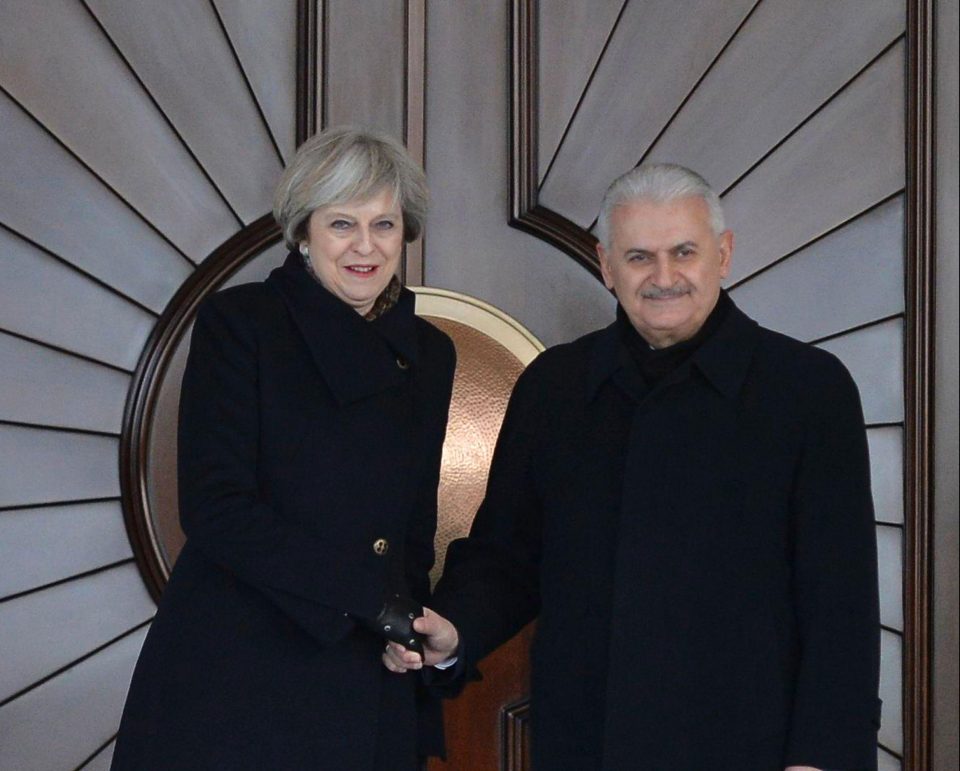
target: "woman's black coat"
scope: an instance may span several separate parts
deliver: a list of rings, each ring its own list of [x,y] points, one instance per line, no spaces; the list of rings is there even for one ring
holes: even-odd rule
[[[791,764],[850,770],[875,768],[878,709],[879,630],[875,539],[865,430],[856,385],[834,356],[760,327],[733,306],[715,333],[681,367],[648,390],[615,325],[542,354],[520,377],[507,410],[483,502],[469,538],[451,544],[433,606],[454,621],[461,633],[465,669],[539,613],[533,656],[531,724],[534,769],[546,771],[698,770],[779,771]]]
[[[187,541],[172,574],[134,674],[114,755],[115,769],[415,769],[417,754],[436,753],[443,744],[438,710],[417,690],[418,677],[392,675],[379,662],[384,643],[357,623],[376,616],[388,591],[399,590],[427,602],[436,518],[436,490],[455,360],[450,339],[414,314],[414,295],[404,289],[396,306],[375,321],[367,321],[312,279],[293,253],[264,283],[236,287],[211,296],[199,310],[181,393],[179,447],[180,514]]]

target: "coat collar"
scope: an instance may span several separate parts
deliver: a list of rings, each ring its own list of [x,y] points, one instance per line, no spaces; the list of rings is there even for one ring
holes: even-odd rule
[[[731,308],[720,327],[691,356],[689,365],[698,369],[712,386],[727,398],[734,398],[739,392],[747,373],[757,341],[759,325],[740,310],[731,300]],[[591,400],[596,397],[602,385],[608,380],[615,378],[629,390],[638,373],[633,373],[629,355],[620,339],[620,332],[615,322],[599,332],[599,336],[593,348],[588,373],[588,395]]]
[[[307,272],[298,253],[291,252],[282,266],[272,271],[266,282],[280,294],[309,349],[312,357],[338,402],[344,406],[405,383],[408,370],[416,364],[418,356],[414,294],[404,287],[395,306],[375,320],[368,321],[328,291]]]

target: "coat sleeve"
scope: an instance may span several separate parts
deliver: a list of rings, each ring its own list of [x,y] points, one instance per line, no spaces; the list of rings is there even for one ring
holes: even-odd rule
[[[796,677],[790,734],[784,763],[850,770],[875,768],[879,704],[877,699],[879,660],[879,619],[875,528],[870,486],[868,453],[862,410],[856,385],[844,367],[832,357],[828,360],[830,377],[810,391],[814,394],[808,414],[805,439],[792,497],[794,524],[794,598],[800,637],[800,657]]]
[[[456,362],[456,356],[452,343],[445,336],[439,376],[439,387],[426,390],[418,398],[428,398],[431,403],[425,406],[431,417],[426,439],[424,469],[417,491],[414,507],[407,527],[405,550],[405,578],[411,596],[424,605],[429,605],[430,588],[429,573],[435,561],[434,541],[437,527],[438,490],[444,441]]]
[[[196,548],[211,561],[259,591],[307,631],[327,642],[354,625],[345,615],[374,618],[383,601],[384,562],[358,541],[357,549],[340,537],[334,543],[280,518],[263,497],[258,484],[259,410],[256,331],[246,308],[221,308],[216,295],[199,308],[181,392],[179,427],[178,468],[181,524],[191,548]]]
[[[468,537],[454,541],[448,549],[442,578],[435,593],[434,608],[457,626],[461,642],[460,652],[464,661],[461,671],[470,671],[481,658],[514,635],[538,613],[540,601],[538,577],[541,548],[542,510],[532,474],[532,465],[539,424],[537,391],[530,368],[519,379],[509,402],[492,461],[485,498],[477,514]]]

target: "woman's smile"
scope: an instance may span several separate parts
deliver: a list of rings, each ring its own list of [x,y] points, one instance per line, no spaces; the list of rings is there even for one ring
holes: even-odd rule
[[[368,278],[373,276],[379,268],[375,265],[351,265],[344,268],[348,271],[361,278]]]

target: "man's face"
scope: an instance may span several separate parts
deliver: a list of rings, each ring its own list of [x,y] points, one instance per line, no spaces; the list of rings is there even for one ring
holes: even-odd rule
[[[658,349],[690,338],[698,331],[718,300],[721,281],[729,274],[733,245],[733,234],[728,230],[717,236],[711,227],[709,209],[701,197],[687,197],[663,203],[642,199],[628,202],[613,209],[611,220],[609,251],[599,244],[597,248],[604,282],[614,292],[632,324],[648,343]]]

